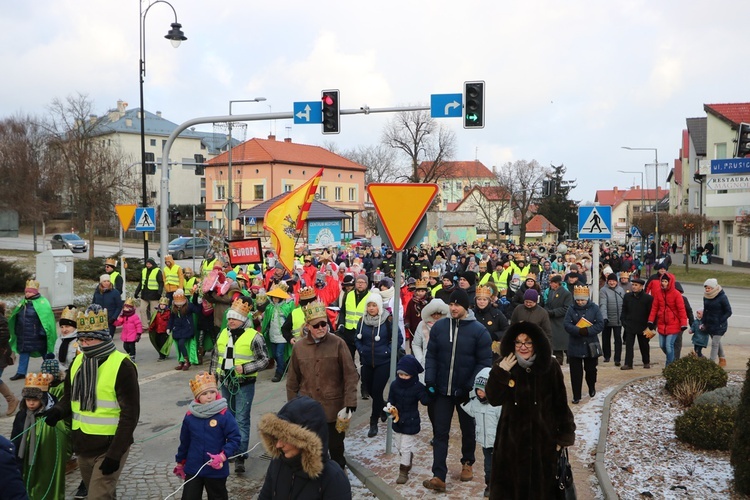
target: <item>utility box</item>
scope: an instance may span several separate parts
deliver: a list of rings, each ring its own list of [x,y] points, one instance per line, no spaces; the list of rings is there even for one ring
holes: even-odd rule
[[[36,256],[36,279],[40,282],[40,294],[48,299],[52,308],[61,307],[74,303],[74,258],[72,252],[66,249],[44,251]]]

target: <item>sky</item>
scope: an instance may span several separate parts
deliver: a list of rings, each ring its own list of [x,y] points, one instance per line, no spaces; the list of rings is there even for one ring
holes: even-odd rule
[[[163,38],[175,16],[163,1],[151,7],[145,21],[146,73],[144,88],[145,109],[179,124],[194,118],[229,114],[229,101],[265,97],[265,103],[232,103],[233,115],[292,111],[294,102],[319,100],[322,89],[340,89],[342,109],[375,108],[429,104],[431,94],[462,93],[464,80],[485,80],[485,128],[464,130],[460,118],[438,120],[457,134],[457,161],[478,160],[489,168],[518,160],[566,166],[568,179],[578,181],[572,199],[593,202],[596,190],[640,184],[641,174],[622,174],[618,170],[645,172],[646,187],[654,188],[654,151],[628,151],[620,147],[657,148],[659,162],[669,164],[659,170],[660,186],[678,156],[686,117],[705,117],[704,103],[750,102],[747,84],[750,75],[740,29],[731,19],[748,17],[750,5],[746,0],[719,0],[709,3],[672,0],[603,2],[599,0],[472,1],[423,0],[364,2],[286,0],[281,2],[170,0],[188,39],[176,50]],[[6,72],[0,84],[0,117],[46,114],[51,100],[86,94],[100,116],[122,99],[131,109],[139,107],[139,0],[37,0],[7,4],[0,20],[0,59]],[[249,122],[243,138],[275,136],[307,144],[333,143],[341,150],[377,144],[392,114],[342,115],[340,135],[322,135],[319,125],[294,125],[291,120]],[[234,128],[233,135],[242,139],[242,131]],[[196,128],[212,132],[211,124]]]

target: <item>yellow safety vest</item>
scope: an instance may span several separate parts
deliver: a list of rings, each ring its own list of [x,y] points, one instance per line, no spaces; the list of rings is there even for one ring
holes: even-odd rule
[[[432,297],[435,297],[438,291],[442,290],[443,286],[442,284],[439,284],[437,285],[431,289],[431,293]]]
[[[165,266],[164,271],[164,284],[173,286],[179,288],[180,280],[179,276],[180,266],[175,263],[171,268]]]
[[[204,261],[201,267],[201,271],[202,277],[206,277],[213,268],[215,264],[217,259],[215,257],[214,259],[209,262],[208,262],[204,260]]]
[[[252,343],[255,336],[259,334],[254,328],[246,328],[243,334],[235,341],[233,351],[234,366],[242,365],[255,359],[254,353],[252,347]],[[219,354],[218,361],[217,372],[221,373],[223,365],[226,348],[229,338],[229,332],[226,327],[220,333],[216,343],[216,349]],[[243,374],[238,376],[257,378],[257,372],[249,374]]]
[[[117,277],[121,276],[120,275],[120,273],[116,271],[112,271],[114,272],[110,273],[110,280],[114,287]]]
[[[189,279],[185,281],[185,294],[188,296],[192,295],[192,289],[194,285],[196,280],[196,279],[195,275]]]
[[[480,279],[479,284],[480,285],[484,285],[489,282],[491,276],[489,272],[486,272],[484,276]]]
[[[115,384],[120,365],[129,355],[115,350],[98,368],[96,386],[96,412],[80,410],[80,401],[71,401],[72,417],[72,430],[81,430],[84,434],[112,436],[116,433],[121,411],[117,399],[115,389]],[[77,373],[82,363],[83,355],[79,355],[75,358],[71,367],[71,386],[74,381]]]
[[[296,307],[292,312],[292,335],[296,338],[300,338],[302,333],[302,326],[304,325],[305,321],[304,313],[301,307]]]
[[[147,279],[147,272],[148,268],[144,268],[142,271],[142,280],[141,285],[142,289],[154,290],[158,290],[159,288],[157,277],[160,270],[156,267],[152,269],[152,270]]]
[[[358,305],[356,304],[355,291],[353,290],[347,294],[345,302],[346,312],[344,328],[350,330],[355,330],[359,321],[364,315],[366,308],[367,300],[369,296],[369,293],[360,301]]]

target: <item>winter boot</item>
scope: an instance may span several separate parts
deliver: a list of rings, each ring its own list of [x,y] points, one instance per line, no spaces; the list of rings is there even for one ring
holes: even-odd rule
[[[16,410],[18,406],[19,401],[8,386],[7,384],[0,382],[0,394],[5,397],[8,405],[6,416],[11,416]]]
[[[719,363],[718,363],[720,367],[726,367],[727,365],[726,358],[724,357],[719,357]]]
[[[377,421],[373,423],[371,422],[367,436],[371,438],[376,436],[378,433],[378,426]]]
[[[178,370],[183,370],[185,362],[181,362],[173,369],[180,371]]]
[[[399,475],[396,481],[397,484],[405,484],[408,480],[409,476],[409,472],[411,468],[411,465],[405,465],[401,464],[399,470]]]
[[[460,481],[465,482],[470,481],[474,478],[473,477],[472,465],[468,464],[469,463],[464,463],[462,466],[462,470],[460,476]]]
[[[191,365],[190,362],[185,362],[182,367],[182,371],[188,371]]]
[[[433,477],[432,479],[423,481],[423,486],[428,489],[438,492],[446,492],[446,485],[444,481],[437,477]]]

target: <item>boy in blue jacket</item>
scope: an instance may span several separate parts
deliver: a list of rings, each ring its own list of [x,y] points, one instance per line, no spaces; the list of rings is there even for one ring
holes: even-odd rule
[[[227,458],[232,456],[238,451],[240,444],[240,435],[238,426],[234,417],[228,410],[227,401],[219,395],[214,376],[206,372],[202,372],[189,382],[195,398],[190,404],[188,411],[183,421],[180,437],[180,443],[176,457],[177,466],[173,469],[175,474],[185,480],[182,500],[201,500],[204,486],[210,500],[228,500],[226,481],[229,474]]]

